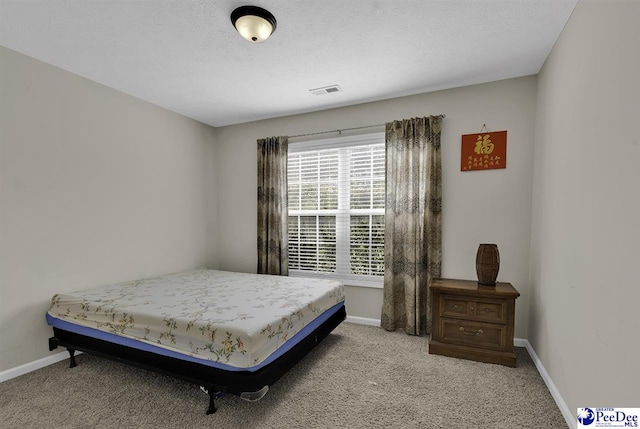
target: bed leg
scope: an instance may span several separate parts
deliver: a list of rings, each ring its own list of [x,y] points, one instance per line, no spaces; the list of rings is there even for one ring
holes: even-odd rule
[[[70,357],[70,364],[69,368],[73,368],[77,366],[77,362],[76,364],[74,353],[75,355],[75,350],[73,349],[67,349],[69,353]]]
[[[49,338],[49,351],[51,351],[55,350],[58,346],[58,339],[54,337],[50,337],[52,338]]]
[[[208,415],[215,413],[217,410],[215,406],[215,400],[216,392],[212,388],[208,390],[209,398],[209,407],[206,413]]]

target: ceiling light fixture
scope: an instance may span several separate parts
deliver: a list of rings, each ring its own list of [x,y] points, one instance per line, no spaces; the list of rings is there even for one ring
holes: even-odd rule
[[[234,26],[243,38],[251,42],[259,43],[264,41],[275,31],[277,23],[275,17],[268,11],[259,7],[253,6],[242,6],[235,9],[231,14],[231,20]]]

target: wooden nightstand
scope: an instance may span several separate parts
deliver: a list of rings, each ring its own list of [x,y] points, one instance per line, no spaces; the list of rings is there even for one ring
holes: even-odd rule
[[[429,286],[432,292],[432,333],[429,345],[429,353],[516,367],[516,357],[514,351],[514,326],[515,300],[520,294],[511,284],[498,282],[495,287],[483,286],[474,281],[446,279],[433,279]]]

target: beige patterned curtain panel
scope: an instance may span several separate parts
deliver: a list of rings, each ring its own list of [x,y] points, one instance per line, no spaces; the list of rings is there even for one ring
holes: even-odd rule
[[[257,273],[262,274],[269,274],[288,275],[287,210],[287,170],[288,136],[257,139],[257,153],[258,157],[257,168],[258,185],[257,210],[257,244],[258,262]]]
[[[381,322],[383,328],[392,331],[400,329],[411,335],[422,335],[430,332],[431,316],[428,288],[429,280],[440,277],[442,248],[441,237],[441,220],[442,184],[440,144],[442,116],[431,116],[391,122],[386,124],[386,194],[385,217],[385,265],[383,299]]]

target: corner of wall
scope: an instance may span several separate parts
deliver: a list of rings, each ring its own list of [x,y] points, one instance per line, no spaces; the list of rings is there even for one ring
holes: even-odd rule
[[[218,188],[219,184],[218,171],[218,129],[209,125],[209,143],[206,150],[205,168],[208,173],[206,176],[207,183],[205,187],[206,192],[205,199],[207,222],[208,251],[207,260],[207,267],[211,269],[218,269],[220,265],[219,256],[220,252],[219,239],[219,233],[218,198]]]

